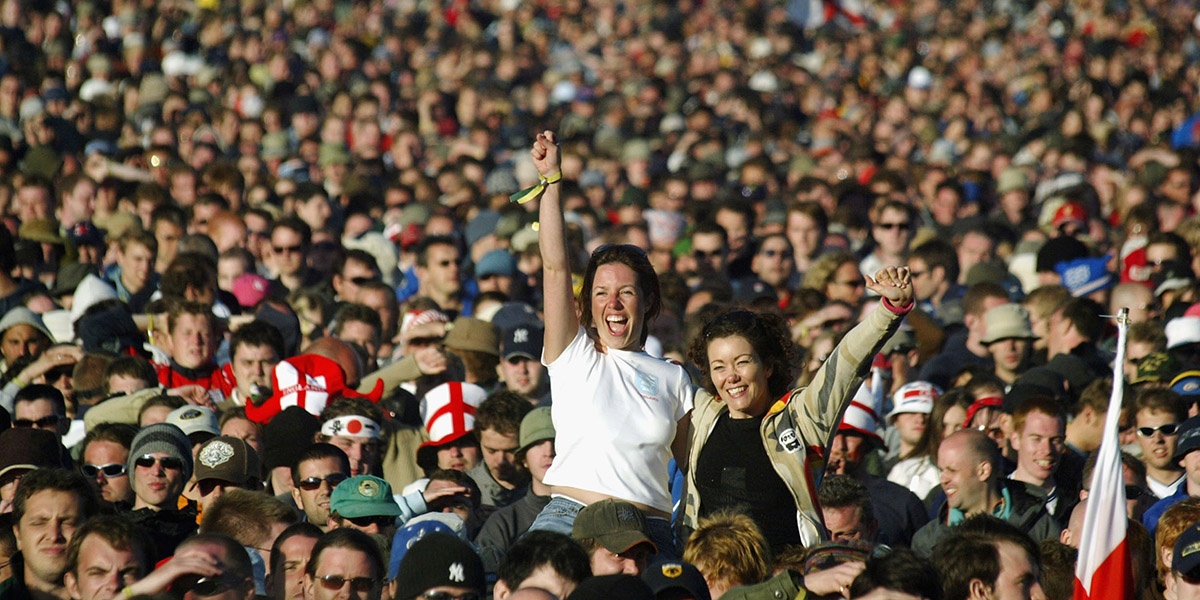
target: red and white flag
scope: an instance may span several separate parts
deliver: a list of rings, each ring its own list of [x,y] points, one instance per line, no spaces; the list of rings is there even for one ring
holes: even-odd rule
[[[1106,417],[1104,433],[1092,477],[1079,549],[1074,590],[1074,600],[1132,600],[1133,586],[1127,536],[1127,511],[1118,427],[1124,385],[1122,371],[1128,327],[1127,309],[1122,309],[1118,322],[1117,356],[1114,362],[1113,389]]]

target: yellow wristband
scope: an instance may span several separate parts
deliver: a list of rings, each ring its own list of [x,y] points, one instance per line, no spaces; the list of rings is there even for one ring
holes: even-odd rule
[[[128,586],[122,589],[121,593],[122,597],[128,600],[132,599],[135,595],[134,591]]]
[[[517,192],[510,196],[510,202],[514,202],[519,204],[523,204],[539,196],[545,190],[548,185],[561,181],[562,175],[561,171],[546,177],[539,176],[539,183],[536,185]]]

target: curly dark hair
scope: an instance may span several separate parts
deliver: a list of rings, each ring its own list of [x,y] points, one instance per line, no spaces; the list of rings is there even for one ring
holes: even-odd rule
[[[693,339],[688,354],[690,360],[697,366],[701,376],[701,386],[716,397],[717,393],[709,372],[708,353],[708,343],[714,339],[736,335],[743,337],[749,342],[765,367],[772,371],[766,383],[772,398],[779,398],[791,388],[795,378],[800,356],[799,349],[792,339],[786,322],[779,314],[754,312],[744,309],[732,309],[717,316],[704,326],[701,334]]]

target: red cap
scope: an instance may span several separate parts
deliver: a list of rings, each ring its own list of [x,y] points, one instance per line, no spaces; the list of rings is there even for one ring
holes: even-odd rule
[[[265,424],[281,411],[291,406],[299,406],[315,416],[319,416],[326,406],[340,397],[363,397],[376,404],[383,394],[383,382],[379,379],[370,393],[364,395],[347,386],[342,368],[334,361],[323,356],[307,354],[290,358],[279,362],[272,373],[272,396],[261,405],[257,406],[250,400],[245,405],[247,416],[253,421]]]

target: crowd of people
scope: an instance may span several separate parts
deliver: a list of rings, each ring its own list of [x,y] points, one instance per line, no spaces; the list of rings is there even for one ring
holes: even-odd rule
[[[1181,0],[933,2],[802,0],[737,3],[489,0],[437,2],[1,2],[0,17],[0,599],[239,598],[440,600],[870,598],[874,600],[1065,600],[1071,596],[1092,476],[1117,376],[1124,381],[1119,421],[1133,589],[1139,600],[1200,600],[1200,85],[1200,11]],[[1126,309],[1130,323],[1124,363],[1117,365],[1115,315]]]

